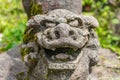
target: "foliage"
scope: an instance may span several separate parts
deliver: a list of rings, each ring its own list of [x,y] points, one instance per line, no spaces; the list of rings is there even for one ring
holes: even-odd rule
[[[108,4],[108,0],[84,0],[83,3],[83,7],[84,13],[90,13],[88,14],[93,15],[98,19],[100,26],[97,30],[97,32],[99,37],[100,43],[101,41],[101,46],[105,48],[108,48],[120,54],[120,37],[116,36],[111,29],[109,29],[110,24],[115,24],[119,23],[119,22],[115,15],[113,6],[110,6],[109,2]]]
[[[0,15],[0,33],[4,34],[3,35],[3,38],[1,42],[0,43],[0,52],[8,49],[14,46],[19,43],[21,43],[23,34],[24,32],[26,20],[27,18],[23,10],[21,0],[0,0],[0,5],[1,3],[0,8],[0,12],[1,10]]]

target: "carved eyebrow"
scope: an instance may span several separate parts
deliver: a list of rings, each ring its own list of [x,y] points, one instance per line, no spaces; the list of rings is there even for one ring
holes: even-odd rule
[[[83,21],[80,19],[77,18],[73,20],[68,20],[67,22],[69,25],[77,27],[77,26],[80,27],[78,26],[83,26]]]
[[[54,23],[56,22],[52,21],[46,20],[47,23]]]
[[[83,22],[82,19],[78,18],[75,18],[78,20],[79,24],[79,26],[83,26]]]

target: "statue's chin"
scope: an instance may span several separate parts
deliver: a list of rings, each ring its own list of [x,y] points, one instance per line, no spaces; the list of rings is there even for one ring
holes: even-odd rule
[[[54,49],[56,50],[46,49],[44,48],[47,59],[52,62],[62,63],[63,62],[74,61],[77,57],[79,54],[81,50],[80,49],[76,49],[76,50],[72,48],[66,47],[62,47],[58,48]]]

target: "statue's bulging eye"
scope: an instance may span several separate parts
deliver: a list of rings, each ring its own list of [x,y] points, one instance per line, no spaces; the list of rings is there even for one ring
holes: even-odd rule
[[[41,21],[39,26],[40,30],[44,30],[49,26],[46,26],[47,21],[46,20],[42,20],[44,21]]]
[[[77,19],[75,20],[70,21],[67,23],[71,26],[81,28],[82,25],[83,27],[83,23],[81,19]]]
[[[79,26],[83,26],[83,21],[80,19],[78,19]]]
[[[43,28],[44,26],[44,29],[54,27],[58,24],[57,22],[47,21],[48,20],[43,20],[43,22],[42,20],[40,24]]]
[[[69,21],[69,25],[74,27],[78,27],[79,23],[78,20],[73,20],[75,21]]]
[[[52,22],[46,22],[45,25],[47,28],[51,27],[55,27],[56,25],[56,23]]]

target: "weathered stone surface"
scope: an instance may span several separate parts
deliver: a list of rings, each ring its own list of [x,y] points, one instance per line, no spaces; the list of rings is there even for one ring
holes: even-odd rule
[[[29,18],[32,16],[33,16],[37,14],[44,14],[52,10],[57,9],[66,9],[71,11],[75,13],[81,14],[82,8],[82,0],[22,0],[24,8]]]
[[[20,50],[20,46],[18,46],[12,49],[7,52],[5,52],[1,54],[0,55],[0,80],[18,80],[17,77],[19,76],[16,76],[20,73],[28,71],[27,70],[27,66],[26,68],[24,64],[21,60]],[[21,73],[21,77],[24,77],[22,75]]]
[[[120,68],[120,59],[119,61],[118,56],[116,56],[117,54],[118,53],[113,53],[113,52],[107,49],[102,49],[102,47],[99,51],[99,61],[98,65],[102,65],[109,68]]]
[[[76,79],[82,80],[86,80],[88,76],[90,73],[89,69],[94,65],[96,64],[98,59],[98,55],[99,43],[96,35],[93,29],[97,27],[98,26],[98,22],[94,17],[90,16],[85,16],[78,14],[76,14],[70,11],[63,9],[58,9],[50,11],[46,14],[42,15],[36,15],[30,19],[27,23],[27,28],[24,34],[28,36],[23,38],[25,39],[24,40],[22,48],[22,54],[23,58],[29,69],[28,73],[28,78],[32,80],[34,79],[37,80],[48,80],[46,79],[55,80],[78,80]],[[70,57],[74,59],[66,59],[70,56]],[[61,57],[61,53],[65,55],[63,55]],[[63,71],[66,70],[65,72]]]
[[[90,76],[91,76],[91,79],[89,80],[94,80],[95,77],[95,80],[119,80],[120,78],[120,60],[116,57],[119,57],[115,54],[117,53],[114,53],[107,49],[100,48],[99,51],[99,60],[97,65],[91,68],[93,69],[91,70],[92,72]]]

